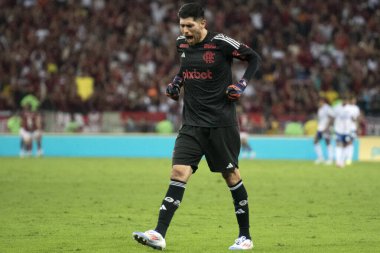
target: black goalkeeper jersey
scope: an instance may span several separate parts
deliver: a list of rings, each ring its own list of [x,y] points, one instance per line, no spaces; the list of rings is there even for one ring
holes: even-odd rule
[[[249,81],[256,71],[260,62],[260,57],[249,47],[223,34],[218,33],[209,32],[203,41],[193,46],[188,45],[184,36],[177,37],[177,48],[181,61],[180,70],[178,74],[184,79],[183,89],[184,93],[183,124],[187,125],[205,127],[224,127],[238,125],[237,121],[235,103],[228,100],[226,94],[227,86],[238,80],[232,80],[232,73],[231,66],[234,58],[241,60],[247,61],[248,65],[243,78]]]

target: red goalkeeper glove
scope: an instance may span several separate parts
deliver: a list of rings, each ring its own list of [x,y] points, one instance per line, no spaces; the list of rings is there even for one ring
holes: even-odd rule
[[[239,82],[232,84],[228,86],[226,92],[227,96],[230,101],[235,101],[239,100],[239,99],[243,93],[247,85],[247,83],[245,79],[241,79]]]
[[[181,88],[183,83],[183,79],[179,76],[175,76],[175,77],[171,83],[169,83],[166,89],[166,96],[167,96],[171,98],[176,101],[179,99],[180,91]]]

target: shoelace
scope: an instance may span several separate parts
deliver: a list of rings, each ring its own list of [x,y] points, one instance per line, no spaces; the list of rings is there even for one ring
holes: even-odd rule
[[[148,235],[150,240],[156,241],[160,239],[159,238],[155,233],[151,232],[149,232]]]
[[[244,236],[240,237],[239,238],[235,240],[235,244],[239,245],[245,241],[246,239],[246,237]]]

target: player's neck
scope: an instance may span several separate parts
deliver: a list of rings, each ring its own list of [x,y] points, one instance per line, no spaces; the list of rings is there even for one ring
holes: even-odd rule
[[[199,42],[200,43],[202,43],[206,37],[208,33],[208,30],[207,29],[203,29],[201,32],[201,38]]]

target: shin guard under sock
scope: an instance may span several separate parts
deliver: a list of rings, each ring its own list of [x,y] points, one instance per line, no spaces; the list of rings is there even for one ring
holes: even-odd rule
[[[155,231],[159,232],[164,238],[167,230],[173,217],[175,212],[179,206],[182,200],[186,185],[187,184],[179,181],[171,180],[168,190],[160,208],[158,222]]]
[[[239,237],[244,236],[249,239],[251,239],[250,233],[249,230],[249,218],[248,197],[247,192],[244,186],[242,181],[239,181],[237,184],[231,187],[230,188],[231,193],[234,201],[235,211],[235,212],[239,226]]]

